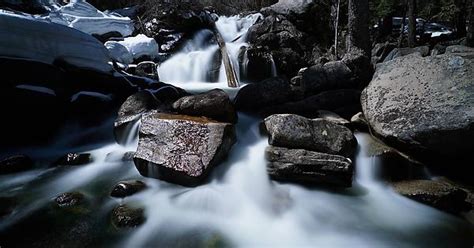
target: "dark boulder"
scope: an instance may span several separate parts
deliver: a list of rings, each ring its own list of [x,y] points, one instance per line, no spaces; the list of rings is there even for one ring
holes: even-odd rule
[[[294,182],[302,184],[317,185],[325,185],[343,187],[351,187],[352,183],[353,169],[351,160],[341,156],[309,151],[301,149],[290,149],[270,146],[266,149],[267,171],[271,178],[275,180]]]
[[[134,158],[135,164],[140,173],[144,176],[157,178],[186,186],[195,186],[201,183],[209,173],[212,168],[224,160],[235,141],[235,131],[233,125],[226,123],[219,123],[203,117],[195,117],[179,115],[159,114],[161,113],[153,112],[143,116],[139,134],[139,142],[138,149]]]
[[[424,58],[415,54],[405,56],[379,65],[373,80],[363,93],[361,99],[364,114],[375,134],[382,138],[389,144],[421,160],[439,164],[443,167],[460,168],[473,164],[465,161],[473,161],[469,154],[474,146],[474,84],[472,80],[474,73],[473,55],[448,54]]]
[[[416,201],[450,213],[457,214],[461,212],[468,211],[471,209],[471,205],[466,202],[467,192],[450,184],[444,182],[425,180],[415,180],[411,181],[403,181],[395,183],[393,185],[395,191],[404,196]]]
[[[377,43],[373,48],[371,53],[372,55],[371,63],[375,65],[375,64],[383,62],[385,59],[390,53],[393,50],[397,47],[396,44],[388,42],[384,42],[386,43]]]
[[[85,199],[85,197],[82,193],[78,192],[71,192],[67,193],[64,193],[58,196],[54,199],[55,205],[61,208],[68,207],[72,207],[77,206],[83,203]]]
[[[147,187],[145,183],[141,181],[135,180],[131,180],[133,181],[122,181],[116,184],[112,190],[110,194],[112,197],[123,198],[127,197],[144,190]]]
[[[80,153],[82,154],[74,153],[68,153],[63,157],[58,160],[55,164],[55,165],[64,166],[76,166],[88,164],[92,162],[92,157],[90,153]]]
[[[142,114],[153,109],[157,109],[160,103],[149,91],[141,91],[127,98],[127,100],[123,103],[118,112],[118,116],[114,123],[114,135],[117,143],[124,145],[127,141],[128,133],[136,121],[140,119]]]
[[[357,144],[355,137],[349,129],[343,126],[335,124],[329,121],[321,119],[312,120],[301,116],[288,114],[271,115],[264,120],[264,128],[269,136],[269,144],[275,146],[296,149],[302,149],[319,152],[337,155],[352,158],[355,152]]]
[[[360,98],[360,90],[345,89],[343,90],[338,90],[326,91],[299,101],[283,103],[283,104],[265,107],[259,111],[260,115],[265,117],[274,114],[284,114],[284,113],[301,115],[310,118],[318,117],[318,111],[323,110],[334,112],[344,118],[348,119],[356,113],[361,111]]]
[[[159,81],[159,76],[157,68],[157,64],[151,61],[143,61],[145,62],[140,62],[135,69],[135,73],[137,76],[146,77],[154,80]]]
[[[219,77],[222,61],[222,54],[218,48],[214,53],[212,57],[211,64],[208,70],[206,77],[206,81],[209,82],[217,82],[219,81]]]
[[[16,156],[12,156],[2,159],[0,162],[0,175],[1,175],[20,172],[32,169],[34,165],[33,161],[28,156],[24,155],[14,155]]]
[[[266,79],[276,76],[276,69],[275,64],[272,53],[267,50],[261,46],[251,46],[244,50],[240,59],[242,64],[241,68],[243,68],[241,78],[243,77],[245,81],[247,81],[250,83],[256,82],[260,82]]]
[[[128,228],[134,228],[139,226],[145,222],[144,209],[140,208],[135,208],[125,205],[120,205],[113,209],[111,215],[112,224],[117,228],[119,229]]]
[[[210,91],[200,94],[182,97],[173,103],[173,107],[179,114],[195,116],[204,116],[220,122],[237,123],[237,113],[234,106],[226,92],[220,89],[215,89]]]
[[[257,112],[261,109],[273,106],[287,102],[292,100],[293,95],[292,90],[288,81],[282,78],[277,77],[273,78],[270,78],[258,83],[253,84],[249,84],[242,88],[238,93],[234,100],[236,108],[240,111],[251,112]]]

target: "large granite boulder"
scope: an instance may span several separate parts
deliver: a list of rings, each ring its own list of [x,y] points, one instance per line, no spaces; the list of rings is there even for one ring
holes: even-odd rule
[[[344,187],[350,187],[352,184],[353,168],[351,160],[341,156],[310,151],[302,149],[292,149],[270,146],[266,149],[267,171],[271,178],[275,180],[293,182],[311,185],[324,185]]]
[[[456,162],[469,157],[474,145],[474,53],[448,54],[423,58],[419,55],[413,54],[398,58],[386,63],[380,64],[370,85],[363,91],[361,99],[364,115],[375,133],[390,144],[423,160],[442,161],[451,161],[442,165],[458,168],[464,164]]]
[[[357,144],[356,140],[353,134],[348,128],[323,119],[316,119],[312,120],[301,116],[288,114],[273,115],[265,119],[263,124],[264,130],[269,134],[269,144],[274,146],[285,147],[295,149],[302,149],[330,154],[339,155],[350,158],[353,157]]]
[[[186,115],[197,116],[204,116],[221,122],[236,123],[237,121],[237,113],[233,103],[230,99],[226,92],[220,89],[215,89],[201,94],[186,96],[179,99],[173,103],[173,107],[178,113]]]
[[[139,134],[139,145],[134,157],[135,164],[140,173],[144,176],[157,178],[186,186],[195,186],[201,183],[209,173],[211,169],[224,159],[236,140],[234,126],[228,123],[221,123],[202,117],[193,117],[189,116],[164,114],[156,112],[152,112],[143,116]]]

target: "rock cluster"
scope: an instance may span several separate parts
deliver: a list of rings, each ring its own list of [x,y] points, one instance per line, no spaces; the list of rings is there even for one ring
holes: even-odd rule
[[[324,185],[344,187],[351,187],[352,183],[353,167],[351,159],[353,159],[357,143],[353,134],[347,127],[325,119],[308,119],[301,116],[286,114],[273,115],[265,119],[262,125],[264,131],[268,134],[270,146],[266,149],[267,170],[271,178],[276,180],[293,182],[312,185]]]

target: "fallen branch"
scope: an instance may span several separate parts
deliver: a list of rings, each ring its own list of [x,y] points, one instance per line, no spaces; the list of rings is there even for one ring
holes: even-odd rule
[[[217,40],[222,57],[223,62],[225,69],[228,85],[230,87],[231,87],[235,88],[239,86],[239,82],[238,82],[236,73],[233,67],[229,57],[224,39],[215,26],[214,25],[213,32]]]

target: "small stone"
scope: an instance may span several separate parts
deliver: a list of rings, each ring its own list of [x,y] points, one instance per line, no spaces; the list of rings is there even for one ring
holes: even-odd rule
[[[145,183],[141,181],[135,180],[131,180],[133,181],[122,181],[116,184],[113,189],[111,193],[111,197],[123,198],[134,194],[143,190],[147,187]]]
[[[133,208],[126,205],[121,205],[113,209],[112,214],[112,222],[114,226],[120,229],[121,228],[133,228],[138,226],[142,224],[145,220],[144,213],[144,209],[140,208]]]
[[[80,205],[84,200],[84,198],[85,198],[83,194],[78,192],[67,192],[69,193],[64,193],[60,195],[55,198],[55,202],[57,205],[57,206],[62,208],[65,207],[71,207]]]
[[[69,153],[63,157],[56,162],[55,164],[61,166],[75,166],[84,165],[92,162],[92,158],[90,153],[84,153],[80,154],[76,153]]]

